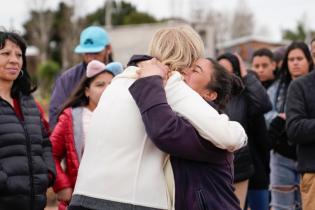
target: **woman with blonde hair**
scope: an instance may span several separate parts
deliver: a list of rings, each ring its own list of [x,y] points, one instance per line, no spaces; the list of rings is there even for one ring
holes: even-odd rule
[[[163,170],[166,154],[157,148],[150,139],[147,134],[137,106],[128,89],[139,77],[139,67],[129,66],[124,72],[116,77],[104,92],[94,113],[90,126],[90,130],[85,147],[85,152],[79,169],[77,181],[69,210],[92,209],[92,210],[105,209],[109,210],[124,209],[149,210],[170,208],[169,197]],[[186,85],[179,72],[188,67],[198,58],[203,56],[204,52],[203,44],[199,36],[191,27],[185,26],[166,28],[159,30],[154,36],[150,45],[150,54],[163,62],[162,68],[166,68],[170,75],[165,87],[171,107],[179,114],[186,118],[198,131],[201,136],[212,142],[215,146],[233,151],[241,147],[246,143],[247,137],[242,127],[238,123],[229,121],[227,117],[220,115],[195,92]],[[134,56],[130,65],[144,60],[140,57]],[[193,106],[196,110],[189,109]]]

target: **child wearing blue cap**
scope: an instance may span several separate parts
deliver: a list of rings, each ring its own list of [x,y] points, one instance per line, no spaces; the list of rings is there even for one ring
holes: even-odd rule
[[[57,121],[57,117],[61,106],[67,99],[83,77],[86,73],[86,67],[89,62],[93,60],[97,60],[105,64],[110,63],[110,56],[112,52],[112,48],[110,42],[109,37],[107,33],[102,27],[96,26],[89,26],[82,31],[80,35],[80,43],[75,47],[74,52],[82,55],[82,62],[72,67],[64,72],[57,78],[51,98],[49,110],[49,124],[51,129],[53,129]]]
[[[78,169],[83,152],[85,143],[85,139],[92,113],[97,105],[102,93],[110,83],[114,76],[115,76],[122,72],[123,68],[122,64],[118,62],[113,62],[106,65],[101,62],[93,59],[87,66],[86,76],[82,80],[67,102],[63,106],[62,112],[59,116],[57,124],[50,137],[52,144],[53,156],[56,166],[56,180],[53,189],[57,194],[57,198],[60,202],[59,206],[59,210],[65,210],[71,198],[77,175]],[[65,170],[61,166],[61,160],[65,159],[66,165]]]

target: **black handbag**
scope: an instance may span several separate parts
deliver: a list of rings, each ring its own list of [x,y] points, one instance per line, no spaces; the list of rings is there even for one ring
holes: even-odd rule
[[[287,141],[288,139],[286,131],[285,124],[286,121],[282,118],[278,116],[275,118],[274,118],[270,124],[270,127],[268,131],[269,137],[271,141],[272,147],[273,149],[282,143],[288,142]]]

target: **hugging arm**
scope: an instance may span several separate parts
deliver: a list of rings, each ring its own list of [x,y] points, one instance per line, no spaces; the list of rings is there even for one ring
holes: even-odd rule
[[[178,157],[200,161],[204,161],[211,158],[211,153],[204,147],[203,140],[193,126],[186,120],[179,116],[172,110],[167,101],[161,77],[157,76],[148,77],[139,79],[129,88],[129,90],[137,105],[141,114],[148,135],[158,148],[165,152]]]

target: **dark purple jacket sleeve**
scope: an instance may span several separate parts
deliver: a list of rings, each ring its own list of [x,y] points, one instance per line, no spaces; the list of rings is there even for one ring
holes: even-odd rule
[[[56,81],[52,94],[49,109],[49,126],[52,131],[57,122],[57,117],[59,113],[61,105],[65,102],[66,98],[68,97],[65,89],[65,85],[62,77],[59,77]]]
[[[139,79],[129,88],[129,90],[137,105],[141,113],[144,124],[148,135],[157,147],[163,151],[177,157],[199,161],[205,161],[209,162],[213,157],[210,151],[214,151],[221,150],[215,147],[209,142],[206,140],[202,139],[194,128],[189,122],[178,116],[176,114],[167,103],[166,96],[161,77],[157,76],[148,77]]]

